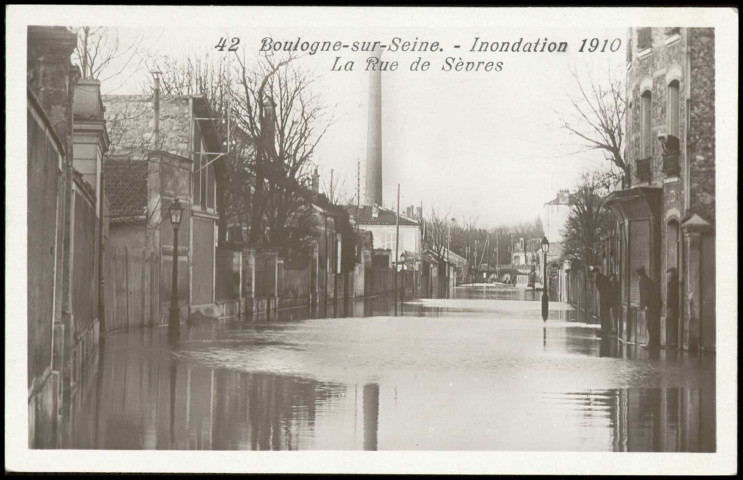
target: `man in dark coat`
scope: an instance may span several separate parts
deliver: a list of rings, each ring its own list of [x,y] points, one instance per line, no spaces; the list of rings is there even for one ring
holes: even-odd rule
[[[610,303],[609,282],[607,277],[601,273],[600,269],[594,268],[593,272],[594,276],[594,284],[598,292],[599,308],[599,314],[601,329],[601,336],[607,336],[610,332]]]
[[[672,267],[667,270],[667,322],[668,326],[667,331],[671,333],[668,336],[668,344],[675,347],[677,344],[679,309],[679,283],[678,272],[675,267]]]
[[[660,346],[660,316],[662,305],[662,301],[660,291],[657,284],[647,275],[644,267],[640,267],[636,271],[639,278],[640,308],[645,311],[646,325],[648,332],[648,342],[647,346],[650,348],[656,348]]]

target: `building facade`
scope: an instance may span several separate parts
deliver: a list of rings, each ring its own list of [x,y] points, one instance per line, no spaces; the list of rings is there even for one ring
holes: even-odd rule
[[[361,207],[351,206],[347,208],[351,217],[361,230],[372,232],[374,249],[387,249],[391,251],[393,263],[395,259],[395,254],[405,254],[408,259],[414,261],[420,261],[421,253],[421,228],[419,222],[404,216],[399,215],[399,241],[398,237],[398,217],[396,212],[377,205],[366,206],[362,205]]]
[[[661,344],[692,350],[715,350],[715,99],[714,28],[653,28],[630,28],[628,36],[626,96],[627,102],[626,134],[627,144],[625,155],[631,173],[625,188],[608,196],[606,203],[617,219],[617,234],[607,249],[616,260],[611,270],[620,277],[624,338],[644,343],[646,332],[645,317],[639,310],[639,289],[636,268],[644,267],[652,279],[660,285],[664,304],[661,327]],[[680,280],[677,294],[667,292],[666,271],[672,267],[678,269]],[[668,298],[679,298],[680,321],[669,320]]]
[[[171,273],[173,262],[173,231],[167,212],[175,198],[185,207],[180,228],[178,253],[179,295],[183,316],[197,311],[209,315],[216,309],[216,251],[219,219],[218,196],[219,185],[226,175],[216,121],[204,97],[190,96],[160,96],[158,91],[154,96],[138,95],[111,95],[103,97],[111,132],[113,145],[104,165],[104,177],[111,204],[111,224],[109,234],[112,242],[119,246],[154,248],[160,259],[160,299],[163,304],[162,315],[166,315],[172,282]]]

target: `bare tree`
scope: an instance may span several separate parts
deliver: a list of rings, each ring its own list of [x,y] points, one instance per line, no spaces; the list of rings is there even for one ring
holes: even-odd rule
[[[122,45],[115,30],[105,27],[82,26],[70,29],[77,33],[78,39],[77,45],[73,54],[73,60],[77,62],[81,69],[82,78],[99,80],[102,82],[112,80],[127,71],[135,73],[143,60],[140,54],[142,42],[142,36],[136,37],[130,44]]]
[[[624,130],[626,111],[626,103],[624,95],[624,83],[623,76],[614,74],[610,69],[607,76],[604,80],[598,80],[590,75],[587,81],[581,79],[575,69],[572,73],[578,87],[579,95],[569,98],[572,106],[571,111],[566,115],[561,115],[560,126],[574,136],[578,138],[585,150],[597,150],[602,151],[606,160],[621,171],[623,187],[630,187],[631,178],[629,167],[624,158],[625,139]]]
[[[340,177],[335,173],[333,169],[330,169],[330,175],[321,175],[322,190],[331,203],[337,205],[345,205],[349,203],[349,197],[345,188],[345,177]]]
[[[254,245],[269,244],[280,247],[294,245],[306,236],[307,217],[312,213],[306,194],[309,188],[313,152],[329,125],[328,113],[312,89],[313,79],[299,68],[292,57],[277,60],[270,56],[253,62],[236,54],[233,62],[223,57],[195,56],[179,59],[164,56],[150,55],[146,63],[150,70],[160,72],[160,88],[164,95],[202,95],[206,97],[215,115],[224,119],[218,128],[223,139],[230,144],[225,158],[229,178],[221,193],[221,210],[232,220],[249,227],[249,242]]]
[[[611,231],[613,224],[611,213],[604,208],[604,197],[610,190],[612,179],[603,173],[584,173],[577,191],[571,195],[572,208],[563,230],[563,257],[585,267],[596,264],[601,259],[601,239]]]
[[[439,276],[438,277],[442,287],[445,285],[446,279],[443,273],[446,272],[447,254],[447,249],[450,244],[450,235],[452,234],[449,222],[449,213],[441,215],[433,207],[428,218],[424,220],[424,232],[423,243],[428,252],[437,260]]]
[[[249,66],[245,58],[237,55],[239,79],[237,91],[233,98],[239,125],[256,142],[255,181],[251,217],[250,244],[270,243],[279,246],[285,246],[287,241],[298,236],[293,230],[302,224],[294,217],[306,214],[306,203],[298,193],[298,189],[310,187],[311,159],[317,145],[329,127],[330,121],[327,110],[312,90],[313,79],[293,62],[294,58],[290,56],[280,60],[262,56],[257,65]]]

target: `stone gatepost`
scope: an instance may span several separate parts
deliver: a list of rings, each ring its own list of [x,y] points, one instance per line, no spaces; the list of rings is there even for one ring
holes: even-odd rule
[[[685,247],[685,264],[684,295],[683,332],[682,347],[690,351],[698,351],[701,345],[702,320],[704,321],[702,313],[702,280],[703,276],[702,267],[702,236],[712,232],[712,225],[695,214],[682,224]]]

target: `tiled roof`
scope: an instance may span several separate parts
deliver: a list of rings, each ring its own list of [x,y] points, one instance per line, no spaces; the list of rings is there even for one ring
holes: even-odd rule
[[[396,225],[396,212],[382,207],[362,206],[360,208],[360,214],[357,215],[357,206],[346,206],[347,210],[350,216],[352,216],[359,225]],[[418,226],[419,223],[406,217],[400,215],[399,222],[400,226]],[[378,211],[378,215],[374,218],[373,211],[375,207]]]
[[[110,216],[115,217],[128,217],[141,216],[146,215],[148,171],[149,162],[140,160],[117,160],[105,159],[103,166],[104,190],[110,206]]]

